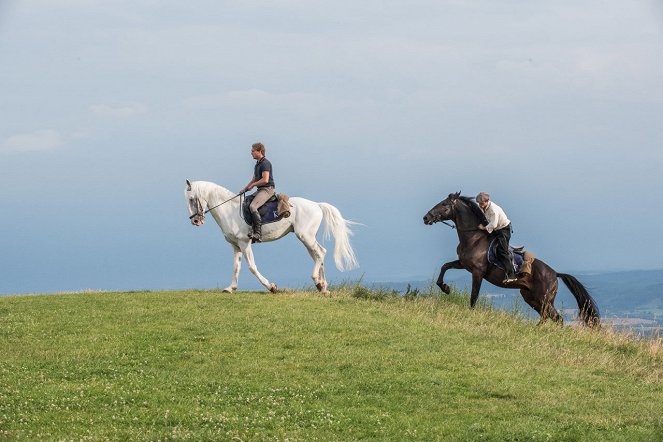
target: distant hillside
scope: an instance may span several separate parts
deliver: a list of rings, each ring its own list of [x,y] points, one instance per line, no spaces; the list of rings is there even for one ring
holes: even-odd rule
[[[632,271],[596,274],[579,274],[578,278],[586,284],[596,295],[597,301],[602,303],[608,309],[615,312],[630,312],[652,308],[663,309],[663,270],[650,270],[648,271]]]
[[[663,327],[663,270],[642,270],[638,271],[608,272],[602,273],[573,273],[588,289],[598,304],[604,317],[640,317],[657,321]],[[484,281],[482,285],[481,293],[491,295],[490,299],[496,306],[508,309],[512,307],[514,303],[522,299],[518,291],[500,288]],[[388,287],[400,291],[405,291],[408,285],[421,290],[427,290],[431,285],[432,281],[419,280],[408,282],[372,282],[374,287]],[[445,280],[454,285],[461,290],[465,289],[469,290],[471,286],[471,278],[468,272],[457,270],[448,271]],[[560,283],[559,292],[556,301],[556,307],[570,309],[577,308],[575,301],[564,285]]]

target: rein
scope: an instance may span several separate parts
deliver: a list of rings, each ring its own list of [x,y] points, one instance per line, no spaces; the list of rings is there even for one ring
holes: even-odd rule
[[[482,230],[477,228],[473,229],[465,229],[461,230],[459,229],[454,225],[442,220],[441,222],[446,225],[455,230],[457,230],[460,232],[464,232],[477,231]]]
[[[240,192],[240,193],[220,203],[213,207],[209,208],[202,213],[203,214],[200,214],[200,210],[201,209],[197,208],[197,212],[189,217],[189,219],[192,219],[197,216],[203,216],[208,213],[212,210],[232,200],[245,194],[247,192]],[[198,201],[198,206],[200,206],[200,204]]]

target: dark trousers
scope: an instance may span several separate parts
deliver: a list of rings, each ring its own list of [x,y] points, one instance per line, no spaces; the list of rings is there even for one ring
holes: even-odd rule
[[[506,276],[510,278],[514,278],[514,271],[509,252],[509,243],[511,236],[511,223],[505,227],[505,228],[493,231],[493,234],[497,240],[496,251],[498,261],[500,262],[505,270]]]

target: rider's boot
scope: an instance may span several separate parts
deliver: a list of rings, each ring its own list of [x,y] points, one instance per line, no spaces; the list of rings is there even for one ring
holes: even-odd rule
[[[253,243],[257,243],[261,242],[261,218],[259,214],[257,213],[252,213],[253,228],[253,232],[250,235],[251,238]]]
[[[509,270],[505,270],[505,277],[503,281],[502,282],[503,284],[507,284],[518,281],[517,277],[514,272],[513,267],[511,263],[511,259],[507,258],[506,260],[503,260],[504,267]]]

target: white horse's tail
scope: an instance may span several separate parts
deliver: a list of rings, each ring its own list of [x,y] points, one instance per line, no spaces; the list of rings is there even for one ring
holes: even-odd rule
[[[349,225],[356,224],[343,218],[339,210],[335,207],[327,203],[317,203],[322,210],[325,223],[324,237],[327,239],[333,235],[335,239],[334,258],[336,267],[341,271],[353,269],[358,267],[358,262],[354,252],[350,243],[350,237],[352,233]]]

